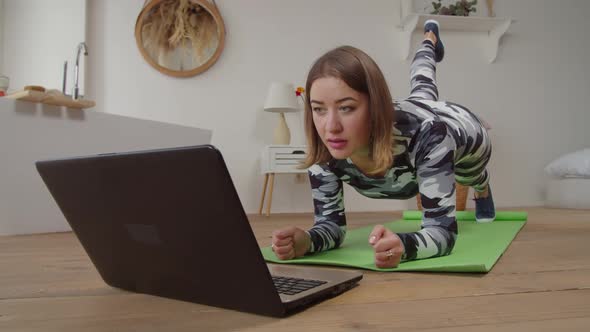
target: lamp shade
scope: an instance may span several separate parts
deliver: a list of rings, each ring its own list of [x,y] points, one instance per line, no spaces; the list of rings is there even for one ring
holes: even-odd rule
[[[299,110],[299,106],[297,102],[296,97],[295,90],[293,84],[276,82],[273,82],[270,87],[268,93],[264,107],[264,111],[279,113],[291,112],[295,112]]]

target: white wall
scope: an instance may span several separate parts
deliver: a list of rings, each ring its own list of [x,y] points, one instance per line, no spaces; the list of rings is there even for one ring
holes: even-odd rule
[[[249,213],[257,211],[262,185],[258,157],[261,148],[272,141],[272,132],[277,120],[276,115],[263,112],[262,107],[270,81],[280,80],[302,85],[311,63],[325,51],[343,44],[359,47],[374,57],[383,70],[395,98],[402,98],[408,94],[409,61],[399,61],[399,38],[395,27],[399,20],[399,1],[313,0],[288,1],[264,0],[217,0],[228,31],[225,49],[219,60],[210,70],[193,78],[179,79],[166,76],[152,69],[141,57],[134,40],[134,23],[145,1],[94,0],[88,3],[88,45],[93,51],[88,63],[87,93],[99,103],[95,110],[197,127],[213,129],[213,142],[224,154],[244,206]],[[438,79],[442,98],[462,103],[486,118],[493,125],[494,153],[491,163],[492,182],[498,206],[539,205],[543,203],[545,178],[542,169],[552,159],[560,154],[590,144],[590,132],[585,129],[590,119],[585,96],[590,92],[588,59],[589,50],[586,35],[590,29],[586,13],[590,12],[590,2],[578,0],[523,0],[519,1],[497,0],[496,15],[518,19],[503,40],[496,62],[489,65],[485,59],[480,36],[468,33],[443,33],[447,49],[445,61],[439,66]],[[280,176],[275,186],[273,212],[313,211],[308,184],[295,184],[292,176]],[[346,194],[347,211],[396,210],[414,206],[415,202],[369,200],[349,190]],[[294,143],[303,143],[301,114],[287,115]]]
[[[4,74],[10,78],[10,91],[21,89],[26,85],[40,85],[50,89],[62,89],[63,67],[64,61],[68,60],[68,89],[66,93],[70,94],[73,86],[73,70],[76,57],[76,50],[78,43],[84,41],[86,21],[86,0],[4,0],[4,40],[2,46],[3,68]],[[81,83],[84,79],[84,60],[81,58]]]
[[[4,48],[3,42],[4,28],[4,0],[0,0],[0,75],[3,75],[3,68]]]

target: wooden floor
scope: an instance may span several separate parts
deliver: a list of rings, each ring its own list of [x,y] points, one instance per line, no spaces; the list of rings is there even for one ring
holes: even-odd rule
[[[402,331],[415,330],[466,331],[526,330],[539,331],[590,331],[590,210],[557,210],[537,208],[525,209],[529,214],[529,221],[489,274],[383,273],[366,271],[359,287],[288,318],[276,319],[150,296],[131,293],[108,287],[104,284],[72,233],[25,236],[0,237],[0,331],[307,331]],[[271,229],[291,224],[309,227],[312,215],[274,215],[270,217],[252,217],[251,222],[260,244],[269,246]],[[347,215],[350,227],[358,227],[400,218],[401,212],[351,214]]]

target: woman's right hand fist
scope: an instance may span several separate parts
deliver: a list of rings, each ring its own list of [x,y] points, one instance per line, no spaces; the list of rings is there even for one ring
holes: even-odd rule
[[[308,233],[301,229],[296,227],[290,227],[273,231],[272,236],[272,243],[271,247],[278,259],[285,260],[291,259],[303,256],[308,252],[311,245],[311,239]]]

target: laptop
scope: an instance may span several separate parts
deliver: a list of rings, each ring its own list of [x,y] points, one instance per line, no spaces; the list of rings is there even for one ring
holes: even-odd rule
[[[354,270],[269,264],[265,262],[220,151],[211,145],[196,146],[98,155],[35,162],[37,169],[51,194],[102,278],[108,285],[129,291],[148,294],[263,315],[282,317],[299,311],[317,302],[337,295],[356,286],[363,274]]]

